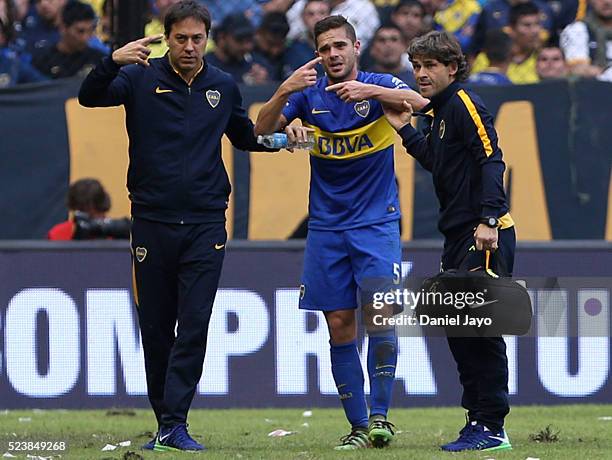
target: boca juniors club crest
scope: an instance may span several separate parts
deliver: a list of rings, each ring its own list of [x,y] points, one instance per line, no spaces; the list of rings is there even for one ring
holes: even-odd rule
[[[370,104],[368,100],[366,100],[355,103],[354,108],[357,114],[365,119],[369,113],[370,108]]]
[[[143,247],[136,247],[135,252],[135,256],[138,262],[143,262],[146,257],[147,253],[147,249]]]
[[[219,91],[215,90],[208,90],[205,95],[208,102],[211,106],[212,108],[216,108],[218,105],[220,101],[221,95]]]
[[[442,120],[439,127],[439,137],[441,140],[444,136],[445,132],[445,122],[446,121]]]

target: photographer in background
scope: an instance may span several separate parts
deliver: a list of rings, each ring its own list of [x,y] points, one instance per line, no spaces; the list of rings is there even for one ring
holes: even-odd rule
[[[110,210],[111,204],[110,196],[98,180],[89,178],[79,180],[70,185],[67,200],[67,206],[71,214],[67,221],[57,224],[49,231],[47,236],[49,240],[61,241],[104,238],[127,239],[130,233],[130,222],[129,218],[111,219],[106,217],[106,213]]]

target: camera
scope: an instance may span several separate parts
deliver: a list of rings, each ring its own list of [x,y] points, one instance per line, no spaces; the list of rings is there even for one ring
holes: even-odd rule
[[[92,218],[88,213],[80,211],[75,211],[74,216],[75,229],[73,237],[74,240],[97,239],[111,238],[116,239],[129,239],[130,235],[131,224],[130,219],[126,218],[115,219],[107,218]]]

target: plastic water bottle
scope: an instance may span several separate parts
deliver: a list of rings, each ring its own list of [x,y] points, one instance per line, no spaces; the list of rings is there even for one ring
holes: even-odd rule
[[[265,147],[277,149],[284,148],[288,149],[290,148],[294,148],[310,150],[314,147],[314,133],[308,133],[307,142],[303,143],[289,142],[287,134],[283,133],[274,133],[270,134],[257,136],[257,143],[265,146]]]

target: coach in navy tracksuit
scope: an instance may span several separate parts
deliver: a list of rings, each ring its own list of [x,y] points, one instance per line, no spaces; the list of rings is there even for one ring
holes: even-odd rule
[[[158,37],[146,38],[128,44],[103,60],[84,81],[79,96],[80,103],[87,107],[125,106],[129,148],[128,186],[133,218],[132,249],[134,272],[134,293],[142,336],[149,398],[159,425],[158,436],[144,447],[157,450],[202,450],[202,446],[190,437],[186,429],[187,414],[202,372],[209,322],[223,262],[226,241],[225,216],[231,186],[221,158],[221,138],[225,133],[236,147],[242,150],[260,150],[253,133],[253,125],[242,106],[241,95],[231,76],[206,63],[203,56],[211,21],[208,11],[196,1],[184,0],[172,6],[165,16],[165,36],[169,46],[169,53],[163,58],[147,60],[149,44]]]
[[[489,268],[501,276],[509,276],[513,268],[515,241],[514,223],[508,212],[508,206],[503,186],[504,163],[491,116],[478,96],[462,88],[460,83],[467,75],[467,64],[456,39],[446,32],[432,32],[414,40],[409,49],[421,95],[430,99],[430,104],[420,111],[428,114],[429,125],[424,136],[410,125],[411,107],[406,104],[406,112],[400,113],[385,107],[386,118],[398,130],[407,151],[416,158],[423,167],[432,173],[435,188],[440,204],[439,228],[445,238],[441,269],[484,270],[487,266],[486,251],[495,251]],[[468,412],[468,421],[456,441],[443,445],[442,449],[447,451],[511,449],[510,443],[503,427],[505,416],[509,413],[508,396],[508,368],[505,343],[502,337],[448,337],[449,346],[456,361],[463,390],[462,405]]]

